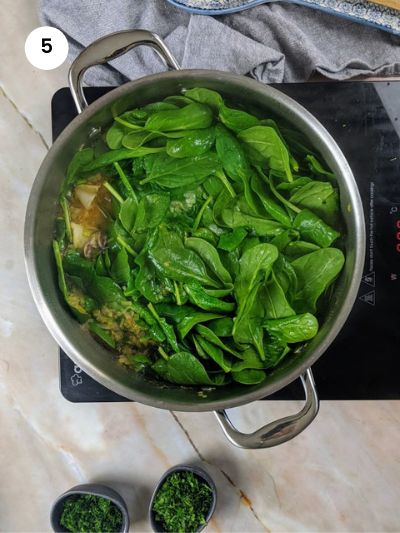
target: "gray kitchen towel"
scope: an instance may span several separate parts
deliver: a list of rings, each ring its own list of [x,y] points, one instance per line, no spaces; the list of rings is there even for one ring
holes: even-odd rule
[[[313,73],[318,72],[329,78],[340,80],[366,74],[386,76],[400,75],[400,38],[382,31],[301,6],[281,2],[262,5],[239,13],[216,17],[189,14],[172,6],[163,0],[39,0],[39,15],[43,24],[57,27],[65,33],[70,43],[70,54],[71,60],[84,47],[100,37],[119,30],[136,28],[145,29],[158,33],[164,40],[183,68],[201,68],[216,69],[243,74],[249,73],[262,82],[297,82],[307,80]],[[152,50],[141,47],[112,62],[112,67],[96,67],[89,70],[84,78],[88,85],[113,85],[163,70],[164,66]]]

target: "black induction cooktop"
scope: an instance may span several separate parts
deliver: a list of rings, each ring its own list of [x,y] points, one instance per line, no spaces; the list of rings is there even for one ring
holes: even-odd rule
[[[356,302],[345,326],[330,348],[312,367],[320,399],[400,399],[400,271],[400,86],[399,82],[329,82],[298,84],[280,84],[275,86],[296,100],[313,113],[332,135],[344,153],[354,173],[364,204],[367,239],[367,250],[363,277]],[[85,402],[128,401],[105,388],[87,375],[60,350],[60,384],[62,394],[71,402]],[[54,140],[77,114],[68,88],[63,88],[54,95],[52,102],[52,119]],[[303,393],[300,384],[296,382],[267,399],[303,399]],[[87,101],[91,102],[112,89],[108,88],[86,88]]]

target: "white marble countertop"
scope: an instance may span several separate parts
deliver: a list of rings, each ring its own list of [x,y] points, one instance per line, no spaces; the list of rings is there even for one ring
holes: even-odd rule
[[[27,198],[36,172],[50,145],[50,100],[53,93],[66,83],[66,65],[54,71],[38,71],[28,64],[24,55],[24,41],[30,30],[38,25],[33,0],[1,0],[2,14],[0,22],[0,231],[1,235],[0,288],[0,531],[50,531],[49,510],[56,496],[79,482],[101,481],[118,489],[127,501],[132,519],[131,531],[149,531],[146,515],[151,491],[164,471],[171,466],[183,462],[204,462],[216,481],[219,491],[218,509],[207,531],[400,531],[400,402],[323,402],[317,419],[303,434],[285,445],[265,451],[244,451],[227,444],[212,414],[171,413],[135,404],[70,404],[59,393],[57,347],[40,318],[31,297],[25,274],[23,256],[23,223]],[[232,417],[242,429],[255,428],[276,417],[292,413],[300,407],[297,402],[260,402],[232,411]]]

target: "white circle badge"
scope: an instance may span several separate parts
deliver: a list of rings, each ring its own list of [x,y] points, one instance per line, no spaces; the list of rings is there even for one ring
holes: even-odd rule
[[[37,28],[30,33],[27,38],[25,44],[25,53],[28,60],[34,67],[44,70],[51,70],[60,66],[66,60],[68,53],[68,42],[64,34],[56,28],[47,26]]]

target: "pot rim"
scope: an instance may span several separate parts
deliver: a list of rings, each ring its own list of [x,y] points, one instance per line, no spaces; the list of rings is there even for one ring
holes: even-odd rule
[[[363,272],[366,242],[363,208],[357,185],[348,162],[334,139],[321,123],[307,110],[295,100],[276,89],[250,78],[217,70],[201,69],[188,69],[176,71],[168,71],[142,77],[115,88],[99,98],[68,124],[53,144],[44,159],[33,183],[27,206],[24,231],[25,265],[29,284],[35,303],[44,322],[55,340],[71,359],[91,377],[125,398],[151,406],[171,410],[195,412],[219,410],[236,407],[267,397],[293,382],[322,355],[333,341],[346,321],[355,301]],[[102,370],[87,360],[64,335],[55,317],[47,305],[46,298],[41,289],[35,265],[33,245],[34,241],[34,219],[41,191],[47,175],[51,170],[51,161],[68,141],[75,129],[86,122],[104,107],[129,93],[133,87],[155,84],[162,78],[170,78],[178,82],[183,76],[190,77],[194,80],[200,76],[212,77],[213,81],[224,80],[240,86],[243,91],[247,88],[262,95],[268,93],[306,122],[310,130],[319,137],[326,149],[331,153],[341,170],[347,184],[354,218],[357,226],[357,237],[355,241],[354,266],[347,293],[344,297],[339,311],[333,321],[330,330],[322,341],[304,361],[294,365],[286,374],[272,384],[266,379],[265,384],[255,390],[245,391],[237,397],[226,400],[203,400],[198,404],[159,400],[149,394],[134,390],[124,384],[113,381],[110,388],[110,377]]]

